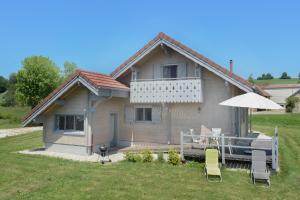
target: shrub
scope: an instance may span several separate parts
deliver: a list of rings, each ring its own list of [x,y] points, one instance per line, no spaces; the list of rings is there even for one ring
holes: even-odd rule
[[[173,165],[179,165],[180,163],[180,157],[176,149],[170,149],[168,152],[169,155],[168,162],[169,163]]]
[[[15,116],[13,117],[9,117],[9,122],[12,123],[20,123],[21,121],[21,119]]]
[[[164,156],[163,152],[159,152],[157,159],[157,161],[161,163],[165,162]]]
[[[140,155],[138,154],[136,154],[132,152],[125,152],[125,159],[130,162],[140,162],[142,159]]]
[[[147,162],[152,162],[154,158],[153,157],[152,152],[149,150],[144,150],[142,153],[142,161],[146,163]]]
[[[2,98],[1,105],[7,107],[11,106],[15,106],[17,104],[15,96],[15,87],[14,85],[10,85],[10,86],[7,91]]]
[[[291,113],[295,107],[297,105],[295,104],[299,102],[299,98],[294,96],[291,96],[287,98],[286,101],[286,112]]]

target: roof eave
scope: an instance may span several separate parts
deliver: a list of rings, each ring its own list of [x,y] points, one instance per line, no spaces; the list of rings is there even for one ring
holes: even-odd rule
[[[28,116],[23,120],[22,125],[24,127],[26,126],[40,114],[50,105],[56,100],[60,97],[68,90],[76,84],[80,83],[86,87],[92,92],[96,95],[99,95],[99,90],[88,82],[83,78],[79,76],[76,76],[69,82],[60,90],[55,94],[35,111]]]

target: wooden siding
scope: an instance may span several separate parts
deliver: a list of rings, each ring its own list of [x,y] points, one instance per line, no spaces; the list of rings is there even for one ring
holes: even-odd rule
[[[171,49],[169,54],[164,53],[164,51],[159,47],[152,52],[134,66],[135,69],[138,73],[138,79],[149,79],[162,78],[161,68],[157,70],[157,68],[159,68],[165,65],[178,65],[179,69],[180,67],[184,67],[186,68],[183,73],[182,70],[178,69],[179,75],[181,77],[185,77],[181,74],[186,74],[186,77],[195,77],[195,63],[188,59],[182,55],[172,50]],[[129,84],[131,75],[130,73],[118,79],[121,82],[126,83],[128,86]]]
[[[92,120],[91,125],[93,141],[93,143],[94,149],[99,143],[99,145],[106,144],[104,145],[109,145],[113,138],[113,134],[111,133],[110,114],[112,113],[116,113],[118,117],[118,122],[117,120],[118,128],[118,138],[120,137],[119,134],[122,133],[121,127],[123,127],[124,119],[124,99],[122,98],[110,98],[112,99],[105,100],[97,106],[95,112],[90,113],[92,114],[91,119]]]
[[[45,118],[45,123],[44,127],[46,128],[45,135],[45,142],[48,143],[71,144],[78,145],[86,145],[87,143],[86,134],[84,135],[69,135],[55,132],[55,114],[78,114],[85,115],[85,111],[87,108],[87,101],[88,91],[86,88],[80,87],[70,93],[66,98],[64,102],[66,103],[62,106],[58,106],[45,114],[44,116]],[[85,129],[86,131],[86,126]]]
[[[221,78],[206,69],[202,68],[202,75],[201,80],[203,95],[203,103],[180,103],[148,104],[161,107],[161,118],[160,122],[126,122],[124,114],[126,105],[134,106],[139,104],[130,104],[129,99],[125,98],[116,98],[118,97],[109,98],[98,104],[93,112],[89,115],[90,123],[86,123],[86,127],[90,124],[91,128],[92,138],[94,149],[97,144],[105,144],[109,145],[113,137],[111,133],[110,116],[111,113],[116,113],[118,117],[118,135],[117,137],[119,144],[130,143],[132,139],[136,142],[157,143],[164,143],[179,144],[179,135],[181,130],[186,131],[192,128],[199,132],[202,124],[210,128],[221,128],[223,133],[232,136],[235,132],[235,114],[233,108],[218,105],[220,102],[239,94],[243,93],[240,89],[228,83]],[[54,133],[54,120],[55,114],[86,114],[88,107],[89,90],[82,88],[78,88],[65,98],[65,105],[54,108],[45,115],[46,120],[45,125],[45,142],[50,143],[57,143],[79,145],[89,145],[87,134],[83,136],[75,136],[58,134]],[[157,49],[146,59],[139,63],[136,67],[139,71],[139,78],[146,79],[153,79],[153,67],[157,64],[168,64],[185,63],[187,67],[186,73],[188,77],[193,77],[195,73],[195,64],[178,53],[172,52],[169,55],[164,53],[161,49]],[[122,82],[129,82],[131,74],[119,79]]]

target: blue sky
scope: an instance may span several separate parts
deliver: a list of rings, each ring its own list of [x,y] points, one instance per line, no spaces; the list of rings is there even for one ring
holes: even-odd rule
[[[62,66],[65,60],[76,62],[82,69],[106,73],[110,72],[155,36],[162,31],[218,63],[227,67],[229,58],[234,60],[234,72],[246,78],[252,73],[255,77],[267,71],[278,77],[284,70],[294,77],[300,72],[299,58],[300,54],[300,1],[271,1],[263,0],[242,1],[238,0],[214,1],[179,1],[173,0],[167,1],[130,1],[99,1],[53,0],[45,1],[35,0],[19,1],[9,0],[5,1],[0,0],[0,75],[8,77],[9,73],[16,72],[21,66],[21,62],[25,57],[33,55],[43,55],[51,58],[58,66]]]

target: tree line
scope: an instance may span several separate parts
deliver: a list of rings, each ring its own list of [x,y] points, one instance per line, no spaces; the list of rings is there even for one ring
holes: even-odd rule
[[[273,77],[271,73],[263,73],[262,75],[257,77],[256,80],[269,80],[274,79],[274,75]],[[291,79],[291,76],[288,75],[287,72],[283,72],[280,77],[277,78],[280,79]],[[252,74],[251,74],[248,79],[248,81],[252,82],[253,83],[254,83],[254,79]],[[300,73],[299,71],[298,77],[299,81],[297,82],[300,82]]]
[[[22,67],[17,73],[11,73],[8,79],[0,75],[0,93],[4,93],[0,102],[2,106],[13,106],[17,105],[34,107],[37,104],[57,87],[66,79],[75,72],[78,67],[74,62],[65,61],[62,71],[50,58],[43,56],[31,56],[24,59],[21,63]]]

